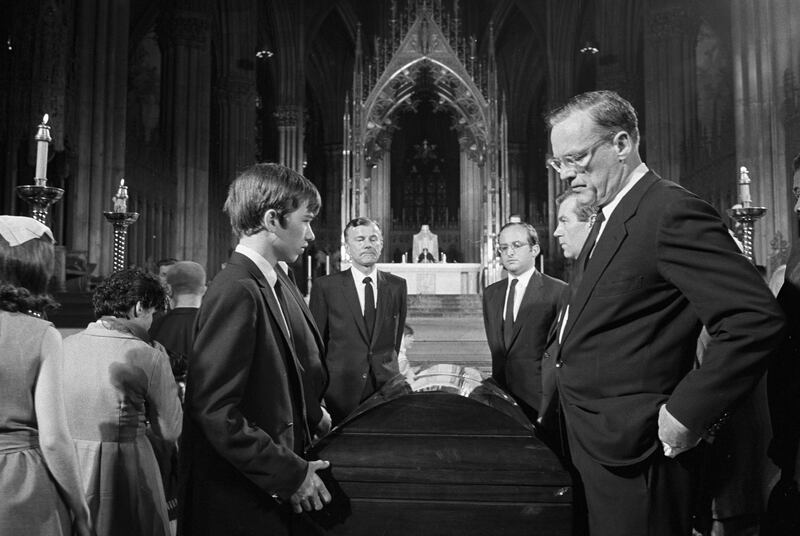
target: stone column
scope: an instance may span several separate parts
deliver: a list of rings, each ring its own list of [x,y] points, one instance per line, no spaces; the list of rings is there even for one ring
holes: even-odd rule
[[[280,48],[273,59],[276,69],[276,80],[277,106],[275,114],[277,120],[279,133],[279,162],[303,174],[304,150],[304,104],[306,83],[305,70],[306,57],[305,52],[305,37],[304,0],[294,0],[290,2],[272,2],[269,14],[273,18],[274,42],[280,43]]]
[[[388,148],[381,157],[381,159],[374,164],[368,186],[368,198],[366,201],[366,207],[369,213],[369,217],[377,222],[385,234],[387,234],[391,224],[390,207],[391,183],[391,152]],[[391,249],[387,246],[391,245],[384,236],[385,241],[384,252],[382,262],[386,262],[391,259]]]
[[[324,145],[325,165],[325,171],[324,192],[320,192],[323,198],[323,211],[325,215],[323,224],[332,228],[338,228],[340,224],[341,199],[342,187],[341,183],[342,169],[342,154],[343,148],[341,143],[327,143]]]
[[[640,45],[642,18],[642,0],[597,0],[595,10],[595,34],[599,49],[596,76],[596,87],[616,91],[638,108],[643,103],[639,102],[641,78],[638,74],[642,60],[642,49]],[[618,31],[623,27],[625,31]]]
[[[87,252],[88,262],[97,264],[97,274],[108,275],[112,269],[113,230],[103,216],[103,211],[111,209],[111,198],[125,170],[125,148],[129,14],[129,3],[125,0],[79,0],[77,4],[76,29],[76,49],[80,55],[76,58],[77,102],[77,168],[74,173],[75,181],[67,190],[72,221],[70,238],[66,241],[74,250]]]
[[[757,264],[767,264],[768,273],[772,271],[780,253],[769,246],[779,232],[784,238],[792,235],[790,224],[795,223],[786,189],[792,180],[788,165],[800,147],[786,148],[783,100],[786,91],[785,82],[797,77],[800,61],[800,37],[795,30],[800,24],[800,6],[789,0],[734,0],[731,1],[737,165],[748,167],[752,181],[750,186],[754,205],[767,207],[767,213],[755,226],[754,253]]]
[[[303,107],[299,105],[279,105],[275,113],[277,121],[279,138],[279,162],[284,165],[291,168],[300,173],[303,173],[303,164],[304,158],[303,141],[304,137],[303,132]]]
[[[646,29],[644,33],[645,75],[645,113],[646,125],[640,129],[647,134],[647,165],[665,178],[678,182],[691,170],[689,159],[696,142],[696,98],[695,45],[697,29],[697,19],[690,13],[688,5],[680,0],[648,0],[645,9]]]
[[[176,185],[176,217],[174,254],[176,258],[190,260],[206,265],[208,258],[209,173],[211,66],[209,43],[209,22],[207,14],[186,9],[176,9],[165,17],[159,33],[162,50],[162,88],[161,125],[170,174]]]
[[[484,203],[485,185],[483,179],[483,168],[474,161],[470,159],[463,144],[460,153],[460,247],[464,262],[482,262],[480,256],[482,236],[485,223],[485,212]]]
[[[227,195],[227,186],[239,172],[252,165],[255,160],[255,102],[257,91],[254,71],[235,70],[217,78],[215,88],[218,129],[214,134],[218,155],[216,177],[209,188],[210,214],[220,214]],[[221,264],[227,260],[229,249],[234,246],[230,225],[226,216],[209,217],[208,258],[208,269],[210,274],[215,273]]]
[[[508,167],[510,191],[510,214],[517,214],[525,218],[526,210],[525,202],[528,197],[525,185],[525,176],[526,144],[517,142],[508,142]],[[534,214],[530,214],[528,220],[532,219]]]
[[[563,103],[574,94],[575,90],[579,52],[578,38],[575,31],[565,31],[566,28],[574,29],[579,27],[580,21],[580,14],[584,8],[584,0],[579,0],[568,2],[547,2],[545,13],[547,43],[546,41],[548,74],[547,79],[548,110]]]

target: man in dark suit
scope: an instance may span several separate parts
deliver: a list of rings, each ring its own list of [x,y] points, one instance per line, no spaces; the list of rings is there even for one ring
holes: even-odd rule
[[[485,289],[483,297],[483,314],[486,333],[492,359],[492,376],[499,385],[510,392],[519,403],[532,422],[536,421],[541,406],[542,390],[541,361],[548,331],[556,316],[559,298],[566,286],[564,282],[541,273],[535,269],[535,260],[540,251],[537,233],[534,227],[526,223],[508,223],[499,231],[498,250],[503,265],[510,276],[506,279],[496,282]]]
[[[568,189],[556,198],[558,224],[552,235],[558,240],[564,256],[572,265],[571,273],[574,273],[576,261],[596,219],[596,210],[593,193],[591,202],[579,201],[577,192]],[[552,356],[556,354],[557,335],[561,320],[570,296],[569,292],[563,292],[560,298],[556,320],[551,324],[542,361],[542,399],[538,422],[549,436],[555,439],[554,448],[561,456],[565,455],[564,448],[566,438],[561,437],[563,430],[559,423],[557,398],[555,380],[555,364]]]
[[[325,384],[325,368],[304,350],[315,345],[313,319],[305,318],[285,274],[279,274],[278,261],[293,262],[314,237],[310,223],[320,207],[320,197],[314,185],[288,168],[273,164],[259,164],[245,171],[231,184],[224,208],[240,240],[223,271],[212,280],[198,313],[195,340],[189,366],[181,456],[183,497],[179,528],[183,534],[202,535],[292,534],[303,518],[292,513],[321,509],[331,496],[316,471],[328,466],[327,461],[306,461],[303,455],[315,432],[324,432],[324,413],[319,406]]]
[[[327,350],[324,358],[331,378],[325,400],[334,425],[338,424],[362,402],[378,390],[390,379],[399,373],[397,357],[404,329],[407,306],[407,285],[404,279],[378,270],[375,266],[381,254],[383,242],[380,229],[374,221],[362,217],[351,220],[345,227],[344,236],[347,251],[351,259],[352,268],[314,280],[310,298],[310,307],[321,333]]]
[[[794,218],[790,226],[791,247],[785,270],[784,279],[778,293],[778,300],[787,318],[787,337],[777,357],[770,365],[767,379],[770,417],[773,434],[769,449],[770,458],[781,470],[780,480],[771,491],[768,511],[761,533],[767,536],[800,533],[800,292],[800,235],[797,230],[800,223],[800,153],[793,160],[793,174]]]
[[[631,105],[614,92],[602,91],[578,95],[548,117],[554,158],[549,162],[582,198],[593,187],[600,212],[579,258],[581,277],[563,315],[555,358],[557,387],[563,408],[572,459],[585,485],[591,535],[662,535],[691,534],[692,491],[696,482],[695,453],[690,450],[702,440],[710,441],[736,404],[755,387],[783,334],[783,315],[757,271],[739,251],[714,208],[679,186],[658,177],[643,164],[638,153],[638,121]],[[703,324],[712,337],[702,367],[693,371],[696,341]]]

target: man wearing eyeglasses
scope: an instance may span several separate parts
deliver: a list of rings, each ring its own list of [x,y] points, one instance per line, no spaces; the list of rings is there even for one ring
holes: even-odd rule
[[[640,160],[638,122],[632,105],[612,91],[597,91],[576,96],[548,117],[554,158],[549,162],[582,200],[590,203],[593,189],[599,209],[597,220],[577,260],[581,277],[571,296],[559,332],[555,360],[557,386],[566,426],[571,457],[584,483],[591,536],[691,535],[692,491],[697,483],[699,450],[691,450],[704,440],[710,442],[740,400],[750,392],[763,373],[768,359],[783,338],[783,314],[753,265],[739,251],[714,208],[676,184],[658,177]],[[711,338],[702,367],[692,371],[700,325],[706,325]]]
[[[533,423],[537,419],[542,397],[541,362],[548,331],[556,315],[559,298],[566,285],[563,281],[544,275],[535,269],[535,260],[540,252],[538,237],[534,227],[526,223],[508,223],[500,230],[498,253],[509,277],[485,288],[483,299],[483,312],[485,328],[492,358],[492,376],[497,383],[513,395]]]

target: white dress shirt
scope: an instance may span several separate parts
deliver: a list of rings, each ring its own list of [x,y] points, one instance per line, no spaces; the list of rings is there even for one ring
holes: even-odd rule
[[[364,278],[369,277],[371,278],[373,287],[373,296],[375,309],[377,312],[377,304],[378,294],[377,289],[378,285],[377,276],[377,268],[373,265],[372,269],[369,273],[365,274],[361,272],[354,267],[349,268],[355,284],[362,315],[364,314],[365,296],[365,287]]]
[[[527,287],[534,272],[537,271],[533,265],[530,269],[517,276],[509,274],[503,307],[503,317],[504,321],[507,308],[509,292],[513,278],[518,280],[515,290],[513,309],[513,320],[515,321],[518,315],[519,309]]]

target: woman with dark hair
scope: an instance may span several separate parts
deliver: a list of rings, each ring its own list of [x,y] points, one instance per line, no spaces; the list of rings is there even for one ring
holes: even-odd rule
[[[32,535],[70,535],[73,529],[81,536],[92,535],[89,511],[81,486],[77,459],[67,427],[62,393],[61,372],[63,356],[61,337],[53,325],[30,314],[39,313],[55,303],[47,294],[47,284],[53,271],[53,238],[49,228],[30,218],[13,216],[0,216],[0,532],[3,536]]]
[[[94,291],[93,304],[97,319],[83,331],[65,339],[64,389],[68,423],[77,449],[89,506],[99,535],[127,535],[170,536],[170,527],[160,471],[147,433],[165,441],[176,442],[181,431],[182,411],[168,356],[161,345],[150,340],[148,332],[154,313],[166,301],[166,291],[157,276],[133,269],[115,272]]]

